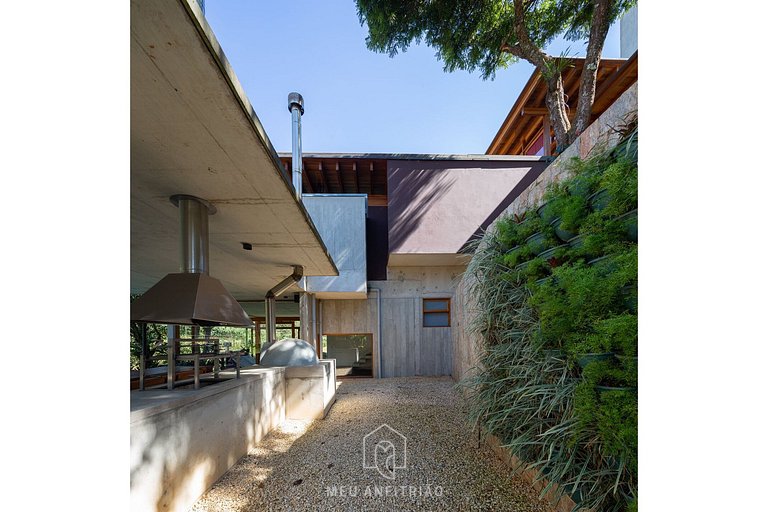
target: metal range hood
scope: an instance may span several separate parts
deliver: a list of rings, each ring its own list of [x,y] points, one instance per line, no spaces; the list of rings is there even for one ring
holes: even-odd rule
[[[219,325],[248,327],[254,324],[240,305],[218,280],[208,275],[209,246],[208,237],[208,216],[216,213],[216,207],[204,200],[191,195],[175,195],[170,198],[171,202],[179,208],[181,231],[181,260],[180,273],[168,274],[139,298],[131,304],[131,321],[168,324],[211,326]]]

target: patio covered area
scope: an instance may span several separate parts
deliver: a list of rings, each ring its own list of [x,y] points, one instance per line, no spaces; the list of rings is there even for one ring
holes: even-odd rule
[[[294,265],[302,265],[305,277],[337,275],[337,270],[306,210],[294,195],[291,183],[270,141],[196,2],[133,1],[131,8],[131,293],[142,293],[166,275],[179,270],[179,212],[169,199],[174,193],[202,197],[218,210],[210,218],[210,271],[237,300],[263,299],[267,291],[291,273]],[[286,130],[290,129],[287,116]]]
[[[187,342],[192,349],[177,358],[168,357],[168,388],[131,392],[131,509],[136,510],[184,510],[258,441],[286,417],[323,417],[333,403],[335,367],[330,360],[308,368],[260,368],[244,365],[233,370],[217,365],[223,350],[208,330],[217,326],[255,327],[250,314],[239,304],[263,300],[268,292],[300,268],[304,276],[335,276],[339,272],[305,208],[298,199],[272,145],[195,0],[172,1],[131,1],[131,294],[146,297],[172,274],[215,287],[206,308],[224,322],[197,315],[205,287],[165,287],[166,300],[156,300],[143,310],[190,303],[195,311],[157,320],[131,315],[136,322],[168,325],[168,354]],[[197,370],[192,383],[173,388],[180,375],[174,361],[193,358],[197,368],[200,357],[216,361],[211,379],[201,385]],[[181,338],[179,325],[192,325],[191,340]],[[300,290],[293,280],[285,292],[291,295]],[[238,353],[223,354],[239,361]]]

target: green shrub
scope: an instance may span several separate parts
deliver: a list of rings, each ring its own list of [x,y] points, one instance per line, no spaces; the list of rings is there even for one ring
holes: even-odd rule
[[[543,341],[549,346],[562,347],[564,343],[575,330],[575,315],[569,306],[567,297],[557,281],[549,281],[538,287],[533,292],[529,300],[529,304],[537,313],[540,326],[540,335]],[[559,274],[555,273],[556,279]]]
[[[637,186],[638,184],[637,163],[624,159],[612,163],[606,170],[601,180],[601,186],[607,190],[611,196],[611,201],[604,211],[606,215],[614,217],[636,208],[638,203]]]
[[[497,235],[496,239],[500,244],[500,250],[505,252],[518,245],[519,245],[518,225],[509,217],[503,217],[495,225]]]
[[[594,413],[598,432],[604,449],[607,454],[614,457],[625,457],[631,465],[633,472],[637,472],[637,429],[638,409],[637,394],[632,391],[604,391],[599,394],[599,405]]]
[[[637,316],[631,314],[626,313],[597,321],[594,325],[595,334],[591,335],[600,340],[597,343],[608,351],[619,353],[626,356],[635,357],[637,356],[638,325]]]
[[[521,263],[531,260],[534,256],[533,252],[526,244],[521,246],[517,246],[510,250],[503,258],[504,264],[510,268],[513,268]]]
[[[499,250],[505,252],[518,246],[524,245],[527,238],[548,226],[537,215],[535,211],[528,211],[516,219],[515,216],[507,215],[499,219],[495,224],[495,230],[493,242],[498,245]]]
[[[592,362],[585,367],[582,372],[582,378],[592,386],[629,387],[634,387],[636,383],[636,375],[629,374],[623,366],[619,364],[614,360],[601,360]]]
[[[523,220],[518,225],[518,230],[520,237],[520,242],[521,244],[530,236],[540,231],[545,227],[545,223],[543,221],[534,210],[532,210],[525,212]]]
[[[536,257],[529,262],[524,271],[524,276],[528,281],[535,280],[548,276],[550,274],[551,270],[550,266],[547,261],[540,257]]]
[[[563,182],[555,182],[549,185],[545,193],[544,198],[547,202],[547,212],[553,216],[561,219],[561,228],[576,233],[577,233],[581,223],[589,212],[586,196],[572,194],[569,187],[573,180],[567,180]],[[584,184],[584,190],[588,190],[589,186]]]

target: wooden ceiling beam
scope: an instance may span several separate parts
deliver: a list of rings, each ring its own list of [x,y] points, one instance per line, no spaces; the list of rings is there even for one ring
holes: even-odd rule
[[[309,173],[307,168],[302,168],[302,186],[305,191],[309,191],[306,193],[315,193],[315,188],[310,178]],[[292,181],[292,172],[291,161],[287,160],[280,160],[288,176]]]
[[[542,132],[543,124],[543,120],[540,118],[533,120],[528,126],[527,130],[523,131],[520,140],[520,145],[519,154],[526,154],[526,152],[532,144],[536,141]]]
[[[370,161],[369,172],[369,181],[368,192],[369,196],[373,194],[373,190],[374,172],[374,163]]]
[[[322,161],[318,162],[318,171],[320,178],[320,183],[322,187],[322,192],[327,193],[329,192],[329,190],[322,163]]]
[[[370,194],[368,198],[368,206],[387,206],[387,195],[376,195]]]
[[[336,178],[338,182],[339,186],[339,193],[345,193],[345,192],[342,179],[339,162],[337,161],[335,165],[335,170]]]
[[[592,118],[596,113],[596,104],[602,99],[604,91],[603,87],[606,82],[611,82],[616,76],[618,69],[623,66],[619,66],[614,62],[602,62],[599,67],[596,79],[596,92],[594,101],[592,107]],[[578,93],[580,85],[580,69],[579,75],[567,92],[568,98],[573,100],[568,102],[570,109],[569,114],[569,120],[573,121],[578,105]],[[614,102],[615,98],[612,98],[609,104]]]
[[[524,87],[523,90],[512,108],[513,112],[516,108],[522,109],[532,95],[541,79],[541,73],[535,72],[531,77]],[[506,137],[503,135],[499,137],[498,144],[494,141],[486,152],[490,154],[507,154],[508,149],[512,142],[511,137]],[[514,122],[515,116],[511,111],[501,128],[505,132],[510,129],[510,125]],[[495,151],[492,147],[496,145],[500,146]]]
[[[311,182],[309,175],[308,169],[304,169],[302,173],[302,182],[305,189],[309,191],[310,194],[316,193],[314,187]]]
[[[547,114],[542,117],[543,121],[543,156],[552,156],[552,138],[553,140],[552,134],[549,117]]]
[[[619,91],[624,91],[637,81],[638,75],[638,55],[636,51],[632,56],[601,84],[597,87],[595,103],[593,105],[593,113],[601,113],[607,109],[620,95]]]
[[[527,117],[518,124],[515,131],[510,135],[508,145],[505,154],[522,154],[525,148],[525,142],[524,140],[526,132],[530,131],[530,124],[535,124],[536,119],[532,117]]]
[[[545,107],[524,107],[520,115],[523,116],[535,116],[548,115],[548,109]]]
[[[359,185],[357,173],[357,166],[356,162],[353,162],[352,169],[354,188],[355,193],[359,193],[360,192],[359,187]]]

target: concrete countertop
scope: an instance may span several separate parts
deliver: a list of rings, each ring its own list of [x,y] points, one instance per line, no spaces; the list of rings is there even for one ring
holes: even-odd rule
[[[131,415],[131,423],[135,422],[156,414],[216,395],[246,384],[256,379],[263,379],[269,374],[285,373],[285,367],[261,367],[256,365],[250,367],[242,368],[240,373],[241,379],[235,379],[235,370],[228,369],[220,371],[220,378],[229,378],[229,381],[203,387],[197,390],[191,389],[158,389],[141,391],[135,390],[131,391],[130,399]]]

